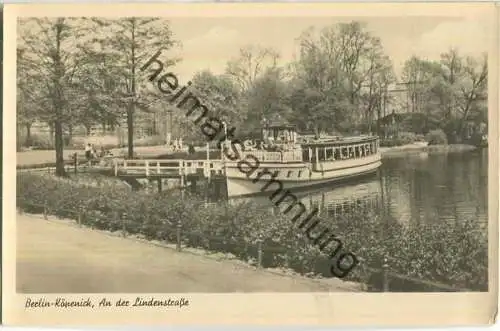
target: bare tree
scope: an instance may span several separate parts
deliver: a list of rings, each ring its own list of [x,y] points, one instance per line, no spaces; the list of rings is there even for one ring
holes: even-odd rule
[[[241,49],[238,57],[228,62],[225,72],[235,79],[239,85],[242,91],[248,91],[253,85],[260,75],[266,72],[268,69],[277,67],[277,62],[280,56],[277,52],[269,48],[264,48],[253,46],[248,46]]]

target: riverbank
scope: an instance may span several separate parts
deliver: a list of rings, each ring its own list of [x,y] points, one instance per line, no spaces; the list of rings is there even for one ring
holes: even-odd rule
[[[82,183],[76,183],[71,179],[56,178],[42,174],[17,174],[17,205],[21,210],[31,213],[45,212],[63,218],[79,219],[80,224],[96,229],[113,232],[121,231],[129,236],[139,236],[145,240],[180,245],[185,248],[197,249],[231,255],[240,260],[252,265],[259,265],[264,268],[293,270],[299,274],[326,278],[331,277],[331,261],[315,247],[309,244],[310,240],[289,222],[291,215],[271,211],[253,203],[247,203],[235,206],[224,202],[208,205],[198,198],[187,193],[183,197],[177,192],[164,192],[157,194],[130,191],[113,184],[111,180],[101,187],[90,187]],[[344,280],[363,283],[373,290],[381,290],[381,261],[388,260],[391,273],[414,278],[411,284],[392,280],[390,289],[412,291],[435,291],[437,286],[419,285],[420,280],[427,280],[459,288],[482,289],[487,285],[487,232],[479,228],[478,222],[454,222],[453,226],[443,222],[416,227],[410,227],[380,213],[376,209],[360,208],[350,215],[333,219],[323,216],[320,223],[328,227],[344,244],[343,249],[355,253],[361,262]]]
[[[459,144],[439,145],[427,145],[423,143],[418,142],[418,143],[409,144],[400,146],[388,147],[379,147],[382,157],[389,157],[403,155],[409,153],[415,152],[436,153],[455,153],[468,152],[477,149],[477,147],[470,145]]]
[[[400,146],[388,147],[380,147],[380,151],[383,157],[388,157],[402,155],[406,153],[413,152],[446,153],[451,153],[466,152],[477,149],[471,145],[461,145],[457,144],[443,145],[437,145],[427,146],[421,143],[414,143]],[[33,150],[31,151],[17,152],[17,156],[16,163],[18,167],[38,166],[55,166],[55,150]],[[149,157],[154,158],[160,155],[167,155],[173,153],[163,145],[161,146],[151,146],[135,147],[133,150],[143,158]],[[78,154],[79,158],[84,159],[83,151],[79,150],[64,150],[64,158],[67,160],[71,158],[74,153]],[[123,155],[127,153],[127,148],[117,148],[110,151],[116,155]],[[206,153],[206,147],[198,147],[196,151]]]

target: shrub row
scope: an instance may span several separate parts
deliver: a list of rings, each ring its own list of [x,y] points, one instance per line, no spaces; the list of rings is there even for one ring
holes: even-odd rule
[[[421,141],[425,141],[425,139],[423,135],[418,135],[411,132],[399,132],[396,136],[391,138],[381,139],[380,144],[381,147],[389,147],[400,146],[408,144],[410,144]]]
[[[124,230],[131,234],[139,234],[148,239],[175,242],[177,221],[182,223],[182,245],[233,254],[240,259],[250,262],[257,259],[257,242],[263,239],[264,254],[262,263],[264,267],[286,267],[303,274],[313,274],[330,277],[330,263],[317,247],[311,245],[299,229],[293,227],[289,216],[263,209],[251,203],[234,205],[227,203],[207,206],[195,196],[185,195],[183,200],[177,192],[165,192],[158,194],[130,191],[118,182],[102,180],[97,187],[81,180],[56,178],[42,174],[17,174],[17,207],[27,212],[41,213],[45,204],[51,214],[75,219],[80,212],[84,211],[82,222],[89,226],[109,231]],[[365,267],[380,268],[385,257],[392,271],[407,276],[439,282],[458,287],[479,290],[487,290],[487,239],[486,230],[480,228],[476,222],[438,223],[415,227],[405,226],[379,213],[368,210],[359,210],[355,214],[335,219],[323,216],[320,223],[331,229],[343,241],[344,249],[357,255],[362,262],[347,276],[345,280],[359,281],[376,288],[380,287],[380,275]],[[390,290],[408,290],[410,285],[394,280]],[[413,290],[434,290],[413,285]]]
[[[438,129],[437,130],[433,130],[429,132],[426,136],[426,140],[429,144],[430,145],[446,145],[448,142],[446,133],[442,130]]]

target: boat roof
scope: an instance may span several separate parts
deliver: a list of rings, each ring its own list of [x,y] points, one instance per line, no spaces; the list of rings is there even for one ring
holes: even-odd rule
[[[295,125],[281,122],[272,122],[268,124],[263,128],[270,128],[287,129],[295,129],[296,127]]]
[[[355,137],[338,137],[334,138],[334,137],[329,138],[310,141],[301,142],[301,145],[308,146],[328,146],[348,144],[353,144],[376,140],[379,137],[375,136],[357,136]]]

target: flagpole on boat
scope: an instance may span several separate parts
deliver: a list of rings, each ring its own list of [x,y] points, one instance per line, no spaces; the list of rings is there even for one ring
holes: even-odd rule
[[[224,148],[226,148],[227,144],[227,125],[226,121],[222,121],[222,123],[224,130],[224,141],[222,146],[221,144],[221,159],[222,163],[223,173],[226,179],[226,197],[229,197],[229,184],[227,175],[226,164],[224,156]]]

